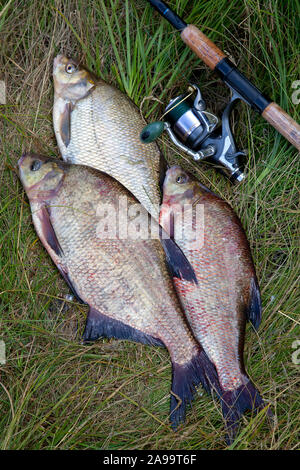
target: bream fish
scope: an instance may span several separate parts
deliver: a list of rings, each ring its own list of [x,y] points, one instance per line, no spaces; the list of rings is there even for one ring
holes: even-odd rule
[[[167,171],[163,187],[163,202],[160,214],[160,223],[174,238],[190,262],[196,274],[197,283],[175,278],[174,283],[189,322],[193,332],[217,370],[221,388],[219,396],[227,425],[229,443],[236,433],[238,420],[246,409],[257,410],[265,406],[258,392],[245,371],[243,355],[246,319],[250,320],[257,329],[261,320],[261,302],[259,288],[247,238],[238,217],[227,203],[177,166],[173,166]],[[200,208],[197,216],[196,207]]]
[[[138,239],[122,238],[118,229],[115,237],[107,238],[98,229],[103,215],[108,208],[110,221],[117,214],[121,196],[125,196],[128,206],[128,213],[137,201],[122,185],[108,175],[87,167],[68,164],[59,160],[26,153],[18,162],[20,178],[25,189],[30,203],[34,225],[41,240],[63,277],[77,297],[89,307],[84,336],[84,341],[95,340],[101,336],[132,340],[147,344],[167,347],[171,357],[173,372],[171,402],[171,424],[176,428],[179,423],[184,420],[186,404],[190,401],[197,385],[201,383],[208,392],[211,386],[218,387],[218,381],[215,369],[200,346],[194,338],[186,322],[165,263],[165,255],[159,239]],[[176,397],[183,402],[178,403]],[[167,242],[173,244],[172,239]]]
[[[106,173],[118,180],[133,194],[152,216],[158,219],[161,196],[159,182],[163,175],[164,163],[157,144],[153,143],[146,146],[140,142],[139,135],[145,125],[137,107],[124,93],[100,79],[96,78],[76,61],[59,54],[54,60],[53,72],[54,84],[54,96],[53,119],[55,133],[60,151],[64,160],[72,163],[90,166]]]

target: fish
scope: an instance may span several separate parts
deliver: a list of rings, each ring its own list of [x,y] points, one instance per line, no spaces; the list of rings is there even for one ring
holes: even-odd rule
[[[209,393],[212,386],[219,387],[216,370],[192,334],[186,321],[168,271],[164,251],[159,239],[152,238],[147,224],[146,236],[140,238],[122,233],[124,226],[108,231],[107,221],[117,220],[119,215],[124,225],[124,215],[119,208],[120,198],[127,203],[129,223],[138,200],[127,189],[109,175],[86,166],[69,164],[58,159],[27,152],[18,161],[19,176],[29,199],[34,227],[42,243],[65,280],[77,298],[89,307],[83,338],[85,342],[94,341],[101,337],[129,340],[149,345],[166,347],[170,355],[172,364],[172,380],[170,414],[171,425],[175,430],[185,418],[186,406],[190,403],[198,385],[202,384]],[[169,244],[175,243],[169,238]],[[154,224],[158,225],[156,221],[150,220]]]
[[[153,217],[158,221],[161,198],[160,186],[162,183],[166,164],[156,143],[152,143],[146,146],[140,142],[139,136],[145,125],[137,107],[130,98],[115,87],[96,77],[77,61],[59,54],[54,60],[53,67],[54,95],[53,118],[54,129],[59,149],[63,159],[71,163],[90,166],[108,174],[117,180],[131,192]]]
[[[247,237],[239,219],[229,204],[175,164],[167,170],[163,186],[163,200],[160,212],[160,224],[172,236],[187,258],[195,272],[197,283],[175,278],[174,284],[189,323],[194,334],[217,370],[220,386],[217,395],[221,402],[227,429],[227,440],[230,444],[236,435],[240,418],[247,409],[257,411],[266,407],[258,391],[246,373],[243,356],[246,321],[250,321],[256,330],[260,325],[262,313],[260,291]]]

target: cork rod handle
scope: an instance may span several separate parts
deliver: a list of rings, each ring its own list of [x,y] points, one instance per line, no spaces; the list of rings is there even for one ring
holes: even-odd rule
[[[205,35],[194,25],[188,25],[181,33],[181,37],[184,42],[194,51],[196,55],[200,58],[213,70],[218,63],[227,56]]]
[[[300,151],[300,128],[299,124],[295,121],[279,106],[275,102],[271,102],[265,109],[262,113],[262,116],[281,134],[295,147]]]
[[[188,25],[181,31],[181,38],[195,53],[201,59],[213,70],[214,70],[221,61],[227,58],[225,54],[194,25]],[[276,103],[269,100],[269,104],[264,104],[259,111],[264,119],[266,120],[293,145],[300,151],[300,125],[294,120],[281,108]],[[256,93],[261,94],[257,88]],[[234,83],[230,84],[234,89]]]

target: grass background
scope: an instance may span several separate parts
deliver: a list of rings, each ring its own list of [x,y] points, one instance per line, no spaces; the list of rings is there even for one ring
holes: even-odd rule
[[[15,169],[17,160],[25,149],[58,156],[52,124],[53,87],[52,82],[52,60],[60,52],[78,57],[99,76],[121,88],[134,100],[147,120],[159,118],[168,100],[185,90],[189,80],[199,84],[210,111],[220,114],[229,97],[229,90],[185,47],[177,33],[142,0],[130,1],[106,0],[36,1],[9,0],[0,2],[0,79],[6,82],[8,104],[0,106],[0,250],[0,338],[6,343],[7,363],[0,366],[0,449],[225,449],[223,424],[219,405],[200,391],[183,427],[175,434],[169,427],[168,420],[171,367],[167,351],[124,341],[101,340],[90,346],[80,345],[80,336],[86,315],[85,307],[65,300],[68,289],[39,241],[32,226],[29,206]],[[232,120],[239,147],[247,151],[247,179],[239,186],[233,186],[208,165],[191,163],[185,155],[179,155],[165,136],[160,144],[170,162],[178,162],[198,176],[201,181],[230,202],[242,219],[251,245],[262,293],[263,319],[258,335],[248,328],[245,349],[247,370],[278,419],[278,429],[269,429],[262,415],[244,419],[242,431],[231,448],[238,449],[299,449],[299,365],[292,363],[293,343],[299,336],[299,298],[296,291],[299,280],[298,247],[299,198],[299,154],[262,119],[242,103]],[[299,41],[299,2],[268,0],[202,0],[193,2],[178,0],[169,2],[188,22],[198,25],[221,49],[225,50],[248,77],[296,119],[300,110],[291,100],[293,81],[299,79],[298,47]]]

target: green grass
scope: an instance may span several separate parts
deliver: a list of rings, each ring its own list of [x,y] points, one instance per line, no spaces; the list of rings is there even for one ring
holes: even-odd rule
[[[5,80],[7,87],[7,104],[0,106],[0,197],[0,338],[6,342],[7,364],[0,367],[0,449],[224,449],[224,428],[218,403],[205,395],[197,396],[184,424],[176,434],[169,429],[168,420],[171,365],[166,351],[123,341],[100,340],[91,346],[82,346],[80,337],[87,311],[83,306],[63,300],[68,289],[35,234],[27,201],[15,170],[17,160],[25,149],[58,155],[51,119],[53,93],[51,71],[53,58],[59,51],[79,57],[98,75],[122,89],[137,103],[146,119],[154,120],[160,117],[168,100],[185,90],[189,81],[199,83],[210,111],[220,113],[229,97],[229,90],[185,46],[171,27],[147,6],[145,1],[29,1],[13,0],[0,3],[0,80]],[[245,418],[241,432],[232,447],[236,449],[299,449],[299,365],[292,363],[293,341],[299,337],[299,266],[298,262],[299,232],[299,154],[263,120],[242,103],[233,120],[233,126],[240,147],[247,150],[247,179],[239,186],[233,187],[210,166],[191,163],[187,156],[178,154],[165,136],[160,145],[170,162],[178,162],[230,202],[240,216],[248,235],[261,287],[264,311],[262,325],[257,335],[248,328],[245,349],[245,358],[248,371],[276,415],[278,426],[275,430],[269,428],[263,415]],[[291,102],[292,81],[299,79],[298,49],[299,5],[294,1],[216,0],[191,2],[178,0],[170,3],[190,23],[195,23],[233,59],[245,74],[295,118],[299,119],[299,108]]]

